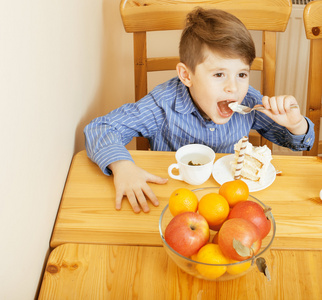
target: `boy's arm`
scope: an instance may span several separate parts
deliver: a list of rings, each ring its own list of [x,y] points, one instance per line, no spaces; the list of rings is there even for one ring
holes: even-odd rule
[[[265,96],[261,99],[264,106],[267,110],[263,112],[274,121],[280,125],[286,127],[292,134],[297,135],[302,135],[306,134],[308,129],[308,125],[305,119],[302,115],[299,108],[291,108],[290,106],[294,104],[298,105],[296,99],[292,96],[287,95],[279,96],[271,97]]]
[[[116,209],[120,209],[123,196],[127,197],[134,211],[138,213],[141,209],[147,213],[149,209],[146,199],[149,198],[154,205],[159,205],[156,197],[147,183],[149,182],[163,184],[168,180],[153,175],[136,166],[130,154],[125,146],[133,137],[142,135],[147,136],[153,136],[154,132],[161,126],[157,123],[158,118],[156,116],[162,113],[158,106],[154,105],[154,99],[149,95],[138,102],[124,105],[105,116],[96,119],[86,126],[84,130],[85,136],[85,143],[88,157],[100,167],[104,174],[109,175],[113,173],[116,192]]]
[[[156,122],[161,119],[156,117],[162,113],[160,109],[155,103],[153,97],[149,94],[139,101],[135,103],[129,103],[122,106],[104,116],[99,117],[91,121],[84,129],[86,150],[90,159],[97,164],[106,175],[110,175],[112,172],[107,166],[111,164],[112,162],[120,160],[128,160],[133,161],[131,156],[125,146],[127,144],[135,137],[141,136],[152,137],[161,125]]]
[[[149,212],[149,207],[146,199],[149,198],[154,206],[158,206],[159,204],[158,200],[152,190],[147,183],[149,182],[154,183],[160,184],[164,184],[167,182],[167,178],[162,178],[149,173],[135,165],[134,162],[127,160],[120,160],[110,164],[109,167],[113,173],[114,177],[114,183],[116,192],[116,196],[115,200],[116,204],[115,206],[117,210],[120,210],[123,196],[126,196],[131,205],[134,212],[139,213],[141,209],[145,212]]]
[[[92,121],[84,130],[85,136],[85,142],[87,153],[90,159],[98,165],[105,175],[109,175],[114,174],[114,182],[116,193],[116,209],[121,209],[121,203],[124,195],[127,197],[135,213],[140,212],[141,208],[145,212],[149,212],[149,207],[146,199],[149,198],[154,205],[158,206],[158,200],[147,183],[148,182],[163,184],[168,180],[153,175],[136,166],[129,152],[122,143],[122,134],[111,126],[102,120],[106,117],[102,117]]]
[[[314,141],[314,124],[307,118],[302,115],[299,108],[290,108],[291,104],[299,105],[293,96],[283,96],[270,97],[264,96],[262,99],[262,103],[267,110],[259,112],[267,115],[274,123],[269,124],[266,130],[254,128],[269,140],[277,144],[291,149],[297,151],[308,151],[312,148]],[[263,118],[261,122],[265,121]]]

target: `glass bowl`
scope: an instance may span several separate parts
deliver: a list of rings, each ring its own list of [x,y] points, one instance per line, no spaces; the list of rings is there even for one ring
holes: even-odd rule
[[[210,264],[202,263],[181,255],[170,247],[165,240],[164,235],[166,227],[173,217],[167,205],[166,205],[161,214],[159,221],[159,230],[165,251],[176,264],[180,268],[187,273],[195,277],[206,280],[217,281],[225,281],[234,279],[242,276],[254,269],[258,262],[259,261],[263,261],[263,258],[268,254],[268,250],[272,244],[275,236],[276,228],[275,220],[273,214],[271,220],[271,229],[269,233],[262,241],[262,245],[260,251],[254,256],[246,260],[229,264]],[[218,193],[219,189],[218,187],[209,187],[207,188],[201,188],[192,190],[197,196],[199,201],[203,195],[213,192]],[[248,200],[256,202],[264,208],[268,207],[265,204],[250,194]],[[210,230],[210,242],[217,231]],[[226,269],[225,273],[217,278],[215,274],[220,274]],[[210,276],[206,274],[211,274]]]

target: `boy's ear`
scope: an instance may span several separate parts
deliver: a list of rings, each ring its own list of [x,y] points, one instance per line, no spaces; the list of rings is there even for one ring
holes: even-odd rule
[[[177,64],[176,68],[179,79],[183,82],[182,83],[188,87],[191,87],[192,84],[190,75],[190,71],[186,65],[183,63],[181,62]]]

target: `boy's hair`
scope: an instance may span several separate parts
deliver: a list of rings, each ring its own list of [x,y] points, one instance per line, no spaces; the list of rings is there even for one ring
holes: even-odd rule
[[[207,47],[212,51],[216,52],[226,58],[240,58],[247,64],[251,65],[255,57],[255,48],[253,40],[249,32],[242,22],[236,17],[231,14],[221,10],[213,9],[206,10],[201,8],[197,8],[188,14],[186,20],[186,25],[182,33],[179,47],[180,61],[186,65],[194,73],[197,65],[203,62],[205,58],[203,50]]]

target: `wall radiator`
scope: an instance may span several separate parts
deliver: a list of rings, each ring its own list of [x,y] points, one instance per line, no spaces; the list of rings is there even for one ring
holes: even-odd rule
[[[282,33],[277,33],[277,54],[276,77],[276,83],[275,87],[277,95],[288,94],[295,96],[299,103],[302,113],[305,114],[306,108],[307,90],[308,70],[309,56],[310,42],[306,38],[303,20],[303,11],[306,4],[311,1],[307,0],[292,0],[292,11],[286,31]]]
[[[277,33],[277,46],[276,69],[276,74],[275,95],[281,95],[286,94],[293,95],[299,103],[302,114],[306,115],[307,90],[309,62],[310,42],[306,38],[303,20],[303,12],[305,5],[311,0],[292,0],[292,11],[286,31],[282,33]],[[285,148],[274,145],[273,148],[274,154],[302,155],[300,153],[292,152]]]

